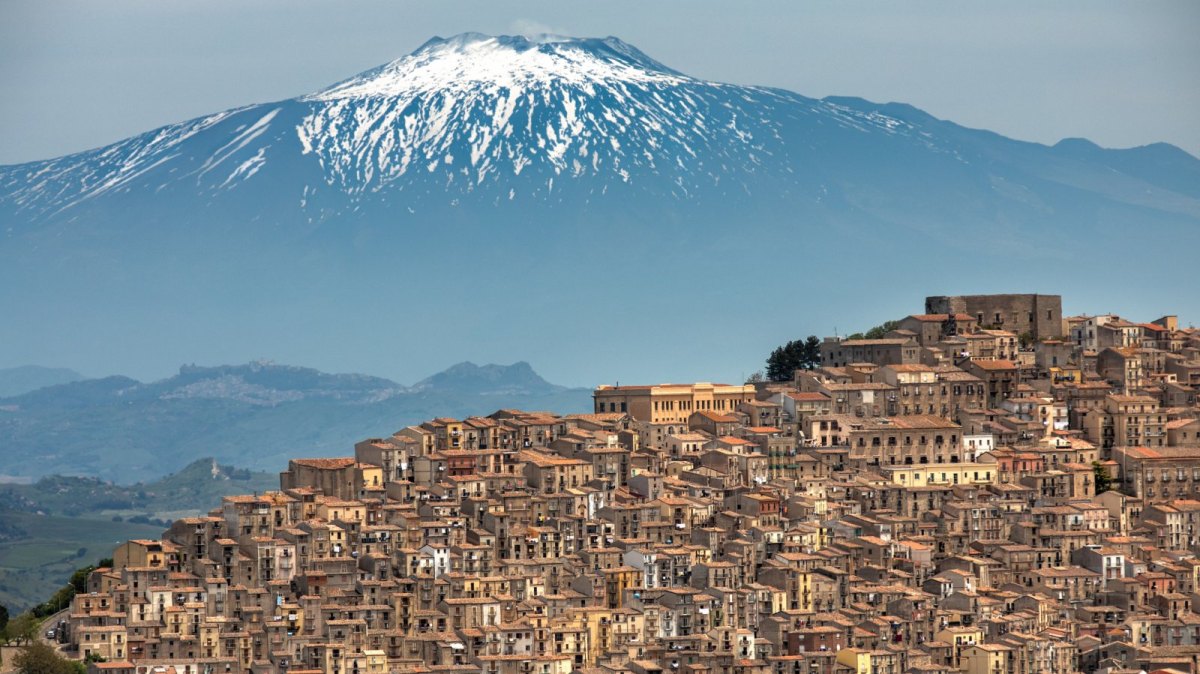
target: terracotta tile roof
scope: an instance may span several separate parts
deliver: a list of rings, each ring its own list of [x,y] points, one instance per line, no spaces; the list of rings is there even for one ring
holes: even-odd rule
[[[1017,365],[1012,361],[1004,359],[982,359],[980,360],[971,361],[972,365],[980,369],[987,371],[1000,371],[1013,370],[1017,369]]]
[[[293,459],[292,462],[298,465],[313,468],[326,470],[335,469],[342,469],[354,465],[357,460],[353,457],[342,457],[338,458],[319,458]]]
[[[743,439],[731,436],[724,436],[717,439],[726,444],[740,446],[749,445],[754,444],[750,442]]]

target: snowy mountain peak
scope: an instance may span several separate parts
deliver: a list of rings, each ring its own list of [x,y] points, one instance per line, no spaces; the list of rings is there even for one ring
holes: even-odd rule
[[[314,94],[309,99],[320,100],[380,96],[398,96],[436,89],[460,90],[480,85],[514,89],[555,81],[577,85],[619,82],[680,82],[688,78],[649,57],[634,47],[616,38],[575,38],[551,35],[527,36],[490,36],[477,33],[465,33],[449,38],[435,37],[407,56],[370,70]]]
[[[764,113],[778,103],[778,93],[750,87],[736,87],[692,78],[667,67],[617,38],[491,36],[472,33],[433,39],[408,55],[299,100],[310,109],[295,129],[305,155],[316,155],[328,182],[353,197],[386,189],[410,192],[409,209],[422,194],[444,194],[452,204],[464,194],[489,189],[493,203],[518,200],[558,201],[563,189],[583,189],[589,197],[602,197],[610,187],[633,185],[647,194],[683,198],[719,184],[733,192],[748,193],[751,177],[779,135],[780,119]]]

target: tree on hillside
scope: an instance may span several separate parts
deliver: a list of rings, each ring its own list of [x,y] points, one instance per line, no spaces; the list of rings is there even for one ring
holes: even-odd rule
[[[804,350],[802,369],[813,369],[819,366],[821,361],[821,342],[815,335],[811,335],[805,339]]]
[[[820,363],[820,340],[815,336],[810,336],[805,340],[793,340],[777,348],[771,353],[766,362],[766,376],[768,380],[777,382],[791,380],[796,369],[812,369]]]
[[[39,640],[35,640],[20,650],[13,660],[16,671],[20,674],[74,674],[87,671],[82,663],[69,660],[59,655],[53,647]]]
[[[25,612],[10,620],[5,629],[5,641],[14,642],[18,645],[30,642],[35,637],[38,626],[38,621],[32,613]]]
[[[0,603],[0,631],[4,630],[7,625],[9,621],[9,612],[7,607]]]

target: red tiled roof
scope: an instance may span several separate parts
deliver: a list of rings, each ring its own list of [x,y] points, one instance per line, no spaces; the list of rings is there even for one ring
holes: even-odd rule
[[[348,467],[356,463],[355,457],[341,457],[339,458],[321,458],[293,459],[292,462],[302,466],[320,469],[340,469]]]
[[[994,371],[1015,370],[1018,366],[1010,360],[1000,359],[982,359],[980,360],[971,361],[971,364],[983,370]]]

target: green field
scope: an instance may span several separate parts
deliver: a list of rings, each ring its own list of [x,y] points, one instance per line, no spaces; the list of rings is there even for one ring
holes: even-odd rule
[[[45,600],[67,581],[74,570],[110,556],[118,543],[131,538],[158,538],[162,532],[162,527],[105,520],[41,515],[11,511],[0,511],[0,517],[7,530],[19,532],[13,538],[0,542],[0,602],[9,607],[11,613],[28,608]]]

